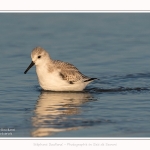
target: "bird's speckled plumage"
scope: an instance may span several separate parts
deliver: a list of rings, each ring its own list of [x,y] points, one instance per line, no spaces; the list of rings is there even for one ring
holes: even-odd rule
[[[32,62],[26,70],[25,73],[35,64],[36,66],[36,70],[40,86],[45,90],[58,91],[82,91],[86,86],[88,84],[97,78],[91,78],[84,75],[73,65],[69,63],[57,60],[52,60],[47,52],[47,51],[40,47],[35,47],[37,48],[34,48],[31,54]]]
[[[73,65],[69,63],[60,61],[58,60],[54,60],[53,63],[55,68],[60,69],[60,76],[61,76],[63,80],[65,80],[69,82],[74,82],[72,83],[79,81],[79,80],[83,80],[83,81],[88,79],[90,78],[84,75]]]

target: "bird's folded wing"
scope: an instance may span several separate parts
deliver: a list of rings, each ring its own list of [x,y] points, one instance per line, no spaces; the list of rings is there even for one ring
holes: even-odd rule
[[[86,80],[90,78],[84,75],[73,65],[69,63],[63,62],[57,60],[57,68],[60,69],[60,75],[62,78],[62,79],[67,81],[72,84],[75,82],[79,81],[80,80]]]

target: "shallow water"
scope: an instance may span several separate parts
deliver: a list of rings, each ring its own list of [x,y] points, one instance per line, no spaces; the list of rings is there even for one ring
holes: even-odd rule
[[[0,93],[1,97],[0,102],[0,137],[150,137],[150,71],[149,63],[150,65],[150,13],[143,14],[115,13],[114,14],[108,13],[91,13],[83,14],[85,13],[63,14],[59,13],[25,14],[22,13],[18,14],[0,13],[0,21],[1,19],[0,27],[1,31],[0,38],[0,57],[1,63],[0,68],[1,72],[0,79]],[[83,73],[88,76],[99,78],[93,82],[82,92],[52,92],[42,91],[38,83],[34,67],[26,74],[22,74],[31,62],[30,54],[32,49],[37,46],[41,46],[49,52],[52,58],[72,63]]]

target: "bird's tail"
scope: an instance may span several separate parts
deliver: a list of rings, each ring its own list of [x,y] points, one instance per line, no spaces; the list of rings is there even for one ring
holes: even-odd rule
[[[86,80],[83,82],[87,82],[92,81],[98,78],[90,78]]]

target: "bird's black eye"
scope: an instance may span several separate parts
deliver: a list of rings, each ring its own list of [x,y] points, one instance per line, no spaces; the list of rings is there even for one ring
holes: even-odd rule
[[[41,56],[38,56],[38,58],[41,58]]]

